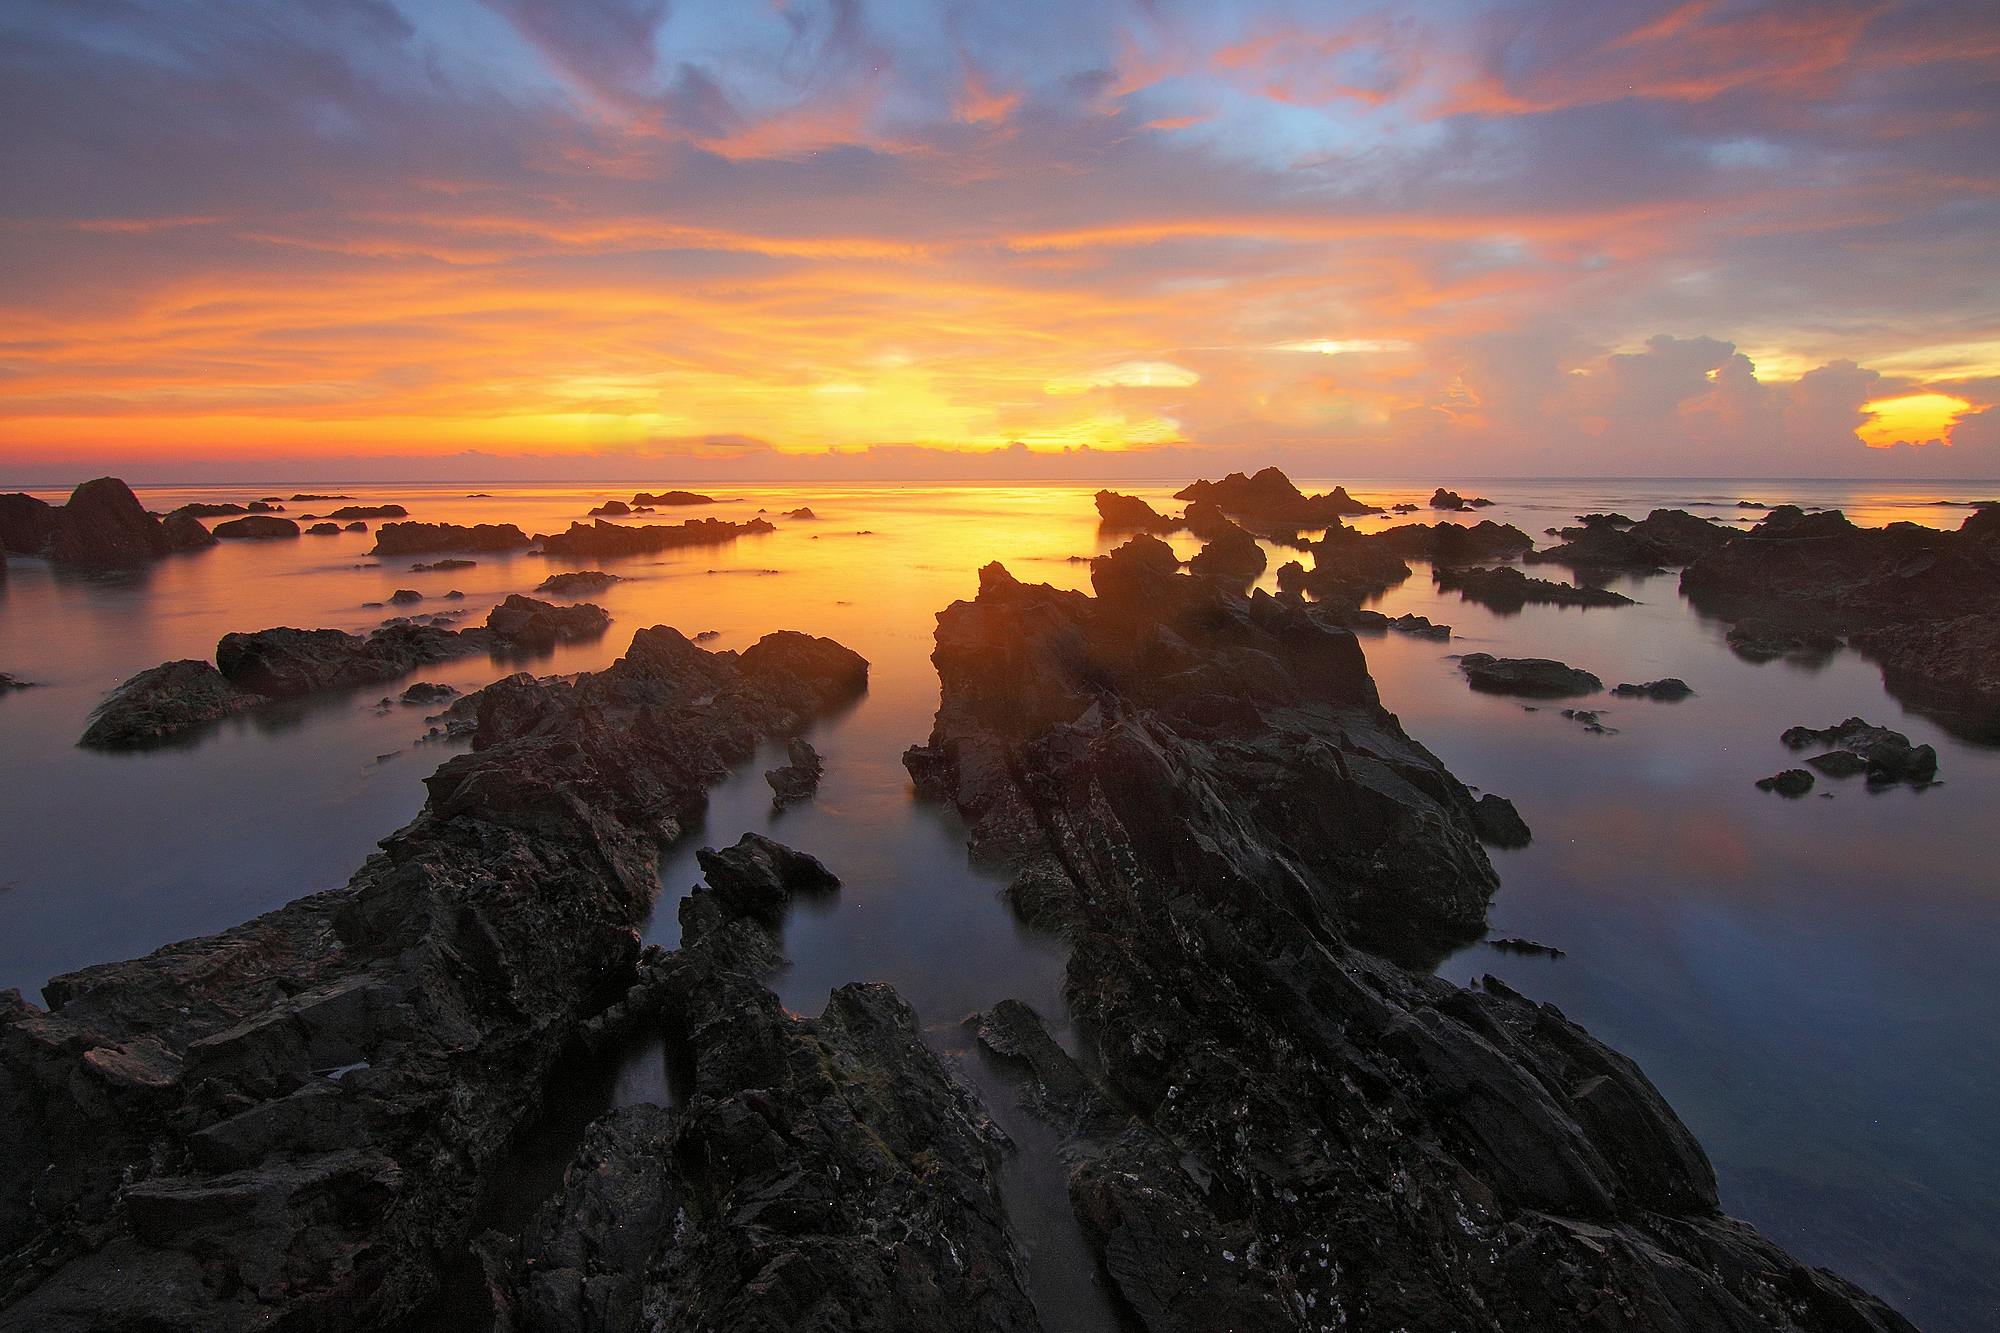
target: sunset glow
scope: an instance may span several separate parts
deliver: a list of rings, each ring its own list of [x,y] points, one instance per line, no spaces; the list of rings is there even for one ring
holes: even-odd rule
[[[1151,451],[1289,459],[1303,471],[1675,472],[2000,473],[2000,316],[1995,255],[1998,21],[1988,9],[1926,4],[1602,5],[1567,13],[1437,0],[1391,18],[1301,4],[1046,6],[1013,11],[905,5],[680,6],[446,0],[323,10],[17,4],[0,23],[8,134],[0,150],[0,471],[61,478],[119,466],[141,476],[341,458],[418,475],[457,455],[546,457],[609,472],[688,467],[782,473],[786,456],[871,450],[878,475],[901,475],[908,448]]]

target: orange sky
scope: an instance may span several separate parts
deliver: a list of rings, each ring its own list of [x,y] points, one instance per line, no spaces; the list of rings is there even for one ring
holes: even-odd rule
[[[991,450],[1196,453],[1235,467],[1274,453],[1355,473],[2000,474],[2000,274],[1994,252],[2000,18],[1959,7],[1881,3],[1504,6],[1431,3],[1384,17],[1328,18],[1326,5],[1058,5],[1003,12],[919,5],[662,6],[635,0],[466,2],[307,13],[182,4],[100,13],[27,5],[0,46],[8,135],[0,166],[0,474],[53,478],[115,468],[166,479],[193,467],[266,473],[307,463],[465,471],[467,451],[599,471],[782,465],[773,455],[862,450],[891,475],[921,448]]]

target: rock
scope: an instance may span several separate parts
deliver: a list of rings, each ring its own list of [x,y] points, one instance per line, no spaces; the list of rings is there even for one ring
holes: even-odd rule
[[[368,528],[365,522],[356,521],[347,523],[344,525],[342,530],[348,532],[366,532]]]
[[[1318,602],[1351,611],[1411,576],[1411,570],[1401,555],[1379,536],[1368,536],[1335,521],[1319,540],[1306,548],[1313,558],[1313,567],[1309,571],[1297,562],[1288,562],[1277,571],[1277,582],[1281,592],[1310,594]]]
[[[788,519],[803,521],[809,521],[816,520],[818,516],[808,507],[801,507],[790,511],[786,511],[782,516]]]
[[[1580,569],[1647,571],[1688,564],[1737,540],[1742,534],[1680,509],[1656,509],[1636,524],[1620,515],[1580,515],[1582,526],[1563,529],[1564,543],[1549,550],[1527,553],[1527,561],[1557,563]]]
[[[408,512],[404,506],[397,504],[378,505],[349,505],[340,507],[321,517],[342,522],[369,519],[398,519],[406,517]]]
[[[1990,741],[2000,739],[2000,615],[1985,612],[1915,625],[1893,625],[1855,632],[1849,640],[1856,649],[1880,664],[1885,687],[1892,696],[1919,706],[1959,733]]]
[[[1266,556],[1258,542],[1250,533],[1230,522],[1228,527],[1209,538],[1198,553],[1187,564],[1193,574],[1211,576],[1246,584],[1257,578],[1265,568]]]
[[[219,539],[250,539],[254,540],[298,538],[302,533],[299,524],[292,520],[268,514],[253,514],[218,524],[213,530],[213,536]]]
[[[1496,658],[1487,653],[1471,653],[1459,658],[1459,666],[1474,690],[1531,697],[1556,698],[1595,693],[1603,688],[1600,679],[1591,673],[1551,659]]]
[[[811,691],[820,708],[831,708],[854,699],[866,690],[868,675],[867,661],[834,640],[791,631],[777,631],[763,637],[740,655],[740,667],[746,678],[768,682],[787,679]]]
[[[159,520],[147,512],[128,486],[118,479],[105,477],[78,485],[66,504],[56,511],[48,555],[58,563],[97,568],[128,568],[144,565],[169,551],[170,545]]]
[[[1578,722],[1588,734],[1607,735],[1616,734],[1616,728],[1606,726],[1602,721],[1602,715],[1600,711],[1566,708],[1560,711],[1563,718]]]
[[[967,823],[973,856],[1012,874],[1008,897],[1028,920],[1061,930],[1069,947],[1063,990],[1089,1059],[1071,1061],[1021,1005],[980,1019],[981,1043],[999,1056],[1023,1106],[1059,1128],[1071,1209],[1123,1319],[1144,1330],[1387,1328],[1908,1329],[1888,1308],[1719,1214],[1713,1174],[1698,1145],[1638,1069],[1562,1016],[1489,978],[1468,991],[1430,974],[1446,950],[1481,933],[1493,883],[1470,794],[1381,708],[1356,642],[1318,607],[1176,572],[1134,542],[1093,565],[1094,596],[1020,584],[997,565],[982,570],[978,596],[940,614],[935,655],[942,700],[930,741],[906,757],[920,793],[949,802]]]
[[[1808,758],[1805,762],[1811,767],[1829,777],[1841,779],[1858,775],[1867,771],[1869,766],[1867,761],[1859,755],[1847,750],[1835,750]]]
[[[622,580],[618,576],[601,571],[591,570],[559,573],[547,577],[534,591],[561,596],[571,596],[599,592]]]
[[[78,744],[91,749],[127,749],[149,747],[268,701],[265,697],[237,687],[207,661],[181,660],[146,669],[122,683],[95,709]]]
[[[734,662],[655,628],[607,671],[546,683],[517,675],[482,691],[473,751],[450,758],[429,780],[424,810],[339,888],[310,895],[229,931],[50,980],[47,1011],[0,994],[0,1249],[34,1261],[8,1265],[1,1325],[63,1333],[95,1329],[215,1330],[436,1327],[417,1312],[486,1221],[482,1203],[521,1182],[510,1150],[574,1076],[564,1061],[641,980],[638,932],[657,893],[661,839],[700,813],[706,791],[759,737],[795,733],[814,692],[797,681],[747,679]],[[679,1234],[669,1209],[663,1235],[710,1236],[709,1248],[787,1236],[799,1246],[813,1200],[857,1200],[878,1187],[902,1208],[823,1215],[849,1266],[974,1306],[978,1291],[944,1256],[998,1254],[993,1237],[953,1226],[955,1162],[985,1191],[993,1159],[962,1099],[922,1045],[908,1008],[864,987],[809,1023],[787,1017],[766,990],[749,994],[723,954],[738,932],[728,929],[666,999],[712,1053],[698,1064],[705,1101],[684,1112],[702,1135],[685,1143],[698,1209],[735,1201]],[[802,1143],[818,1107],[842,1107],[822,1131],[843,1145],[789,1194],[782,1167],[804,1160],[762,1152],[756,1110],[782,1096],[798,1115],[784,1142]],[[755,1264],[703,1290],[755,1306]],[[776,1050],[783,1077],[725,1088],[728,1077],[775,1067],[755,1057],[795,1023]],[[911,1080],[921,1076],[938,1112],[917,1129]],[[861,1223],[871,1218],[907,1238],[891,1246]],[[693,1293],[677,1269],[664,1289]],[[935,1272],[911,1257],[936,1252]]]
[[[1841,642],[1836,636],[1809,629],[1790,628],[1759,619],[1745,619],[1730,628],[1724,636],[1728,646],[1743,660],[1760,663],[1781,658],[1806,663],[1823,662],[1839,649]]]
[[[43,554],[53,538],[58,524],[57,508],[36,497],[18,492],[0,494],[0,551],[30,556]]]
[[[1782,732],[1780,739],[1790,749],[1830,747],[1849,752],[1862,761],[1870,784],[1902,782],[1925,784],[1935,779],[1938,758],[1932,745],[1913,745],[1905,734],[1871,724],[1858,717],[1851,717],[1840,723],[1820,730],[1797,725]],[[1823,764],[1814,765],[1828,771]]]
[[[409,589],[399,589],[392,592],[388,600],[391,604],[400,605],[407,605],[423,600],[423,594],[417,590]]]
[[[460,696],[460,690],[448,684],[432,682],[415,682],[407,687],[398,698],[402,705],[431,707],[441,704]]]
[[[1436,525],[1412,524],[1387,529],[1372,536],[1369,540],[1402,557],[1425,559],[1435,564],[1452,565],[1520,557],[1533,548],[1533,539],[1519,528],[1483,520],[1476,524],[1440,523]]]
[[[1490,504],[1491,502],[1477,499],[1469,500],[1455,492],[1441,487],[1435,491],[1428,503],[1431,508],[1452,511],[1462,511],[1478,505]]]
[[[733,847],[719,851],[707,847],[695,853],[710,890],[726,916],[750,918],[775,931],[795,895],[828,893],[840,887],[840,880],[817,859],[753,832],[743,834]]]
[[[380,555],[404,555],[446,552],[502,552],[521,549],[529,545],[529,538],[514,524],[481,524],[470,526],[445,523],[391,522],[377,528],[374,553]]]
[[[1598,607],[1632,605],[1632,599],[1605,589],[1585,587],[1528,577],[1520,569],[1511,567],[1471,568],[1442,565],[1433,568],[1434,579],[1439,589],[1459,592],[1462,598],[1505,613],[1517,612],[1529,603],[1584,607]]]
[[[1759,790],[1774,791],[1784,797],[1795,799],[1804,796],[1812,789],[1815,779],[1811,772],[1801,769],[1788,769],[1766,778],[1757,780],[1755,785]]]
[[[313,523],[304,529],[305,535],[339,535],[341,528],[339,524],[327,521]]]
[[[1562,949],[1517,937],[1489,938],[1488,945],[1499,952],[1533,956],[1540,956],[1556,959],[1566,956]]]
[[[193,515],[182,509],[168,513],[161,522],[161,530],[170,551],[181,552],[205,549],[217,545],[217,538]]]
[[[285,507],[282,503],[272,500],[267,499],[251,501],[245,508],[248,514],[269,514],[282,513]]]
[[[1490,793],[1478,798],[1473,807],[1474,824],[1481,840],[1489,845],[1504,848],[1516,848],[1528,846],[1532,840],[1531,831],[1510,800]]]
[[[754,518],[744,523],[713,519],[690,520],[680,524],[616,525],[599,520],[592,526],[574,522],[565,533],[538,535],[535,540],[551,558],[574,559],[617,558],[686,547],[728,544],[740,536],[765,534],[777,530],[768,520]]]
[[[244,504],[232,502],[194,502],[183,506],[172,512],[185,513],[196,518],[226,517],[245,514],[251,512]]]
[[[461,558],[446,558],[435,561],[413,563],[410,567],[412,572],[445,572],[477,567],[477,560]]]
[[[1252,475],[1234,472],[1217,481],[1198,480],[1176,493],[1175,498],[1192,503],[1206,503],[1257,531],[1322,528],[1338,522],[1343,516],[1380,513],[1377,507],[1352,499],[1342,486],[1327,494],[1304,495],[1280,469],[1267,467]]]
[[[814,797],[823,772],[823,763],[817,751],[802,738],[793,738],[788,745],[788,763],[766,771],[764,777],[773,790],[773,806],[782,808]]]
[[[1099,490],[1094,497],[1102,528],[1113,531],[1128,531],[1161,534],[1172,532],[1180,527],[1181,523],[1158,513],[1144,500],[1108,490]]]
[[[633,512],[631,506],[622,501],[613,499],[606,502],[588,511],[588,516],[628,516]]]
[[[354,498],[344,494],[333,494],[299,493],[291,496],[290,500],[295,503],[310,502],[345,501]]]
[[[635,495],[632,502],[634,506],[677,506],[711,504],[718,502],[711,496],[684,490],[671,490],[666,492],[656,493],[639,492]]]
[[[21,678],[8,673],[0,672],[0,691],[13,691],[35,687],[37,682]]]
[[[463,600],[466,595],[462,590],[452,589],[443,594],[443,599],[448,600]]]
[[[533,647],[545,647],[597,637],[606,631],[611,620],[603,608],[587,602],[561,607],[513,593],[490,612],[486,624],[487,628],[509,643]]]
[[[1694,691],[1681,679],[1668,677],[1639,684],[1621,683],[1610,690],[1614,696],[1652,699],[1663,702],[1677,702],[1693,695]]]
[[[1604,526],[1627,528],[1634,526],[1635,520],[1621,513],[1592,513],[1576,515],[1577,522],[1585,527]],[[1669,511],[1653,511],[1658,515]]]
[[[215,659],[222,675],[239,688],[277,700],[390,680],[424,667],[489,649],[492,640],[434,627],[405,624],[382,629],[364,637],[330,629],[271,628],[253,633],[229,633],[219,641]]]

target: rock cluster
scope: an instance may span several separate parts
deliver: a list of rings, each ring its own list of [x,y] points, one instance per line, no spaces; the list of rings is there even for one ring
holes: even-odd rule
[[[764,775],[773,792],[773,807],[781,808],[813,798],[823,774],[823,761],[813,746],[803,738],[795,737],[788,742],[787,763],[769,770]]]
[[[1498,658],[1480,651],[1459,657],[1459,666],[1473,689],[1485,692],[1544,698],[1572,697],[1598,692],[1603,688],[1601,680],[1594,674],[1552,659],[1528,658]]]
[[[1277,467],[1267,467],[1252,475],[1234,472],[1217,481],[1197,480],[1174,494],[1177,500],[1211,503],[1225,513],[1261,532],[1325,527],[1347,516],[1381,513],[1380,508],[1352,498],[1342,486],[1327,494],[1306,495]]]
[[[620,577],[603,571],[589,570],[558,573],[547,577],[534,590],[560,596],[572,596],[600,592],[617,582],[622,581]]]
[[[1614,696],[1651,699],[1663,702],[1677,702],[1693,695],[1694,691],[1680,678],[1668,677],[1642,683],[1621,683],[1610,690]]]
[[[1434,568],[1434,579],[1440,589],[1459,592],[1463,598],[1505,613],[1518,611],[1530,603],[1588,608],[1633,605],[1632,599],[1610,590],[1548,581],[1527,576],[1520,569],[1511,567],[1458,567],[1441,565]]]
[[[268,514],[252,514],[218,524],[212,531],[212,536],[218,539],[249,539],[253,540],[298,538],[302,533],[298,523],[289,519]]]
[[[1933,745],[1913,745],[1905,734],[1869,723],[1858,717],[1822,729],[1794,726],[1781,733],[1780,741],[1792,750],[1811,749],[1825,751],[1806,761],[1815,768],[1837,778],[1864,772],[1871,786],[1905,782],[1923,786],[1935,779],[1939,761]]]
[[[1492,506],[1493,501],[1482,497],[1463,497],[1457,492],[1440,487],[1433,494],[1428,503],[1430,508],[1451,511],[1462,511],[1475,508]]]
[[[647,554],[672,549],[726,544],[741,536],[770,533],[777,529],[765,519],[754,518],[741,523],[715,519],[690,520],[680,524],[617,525],[600,520],[591,525],[573,523],[566,532],[535,537],[545,555],[566,559],[599,559]]]
[[[446,523],[409,522],[384,523],[376,531],[375,555],[409,555],[456,552],[503,552],[525,548],[530,544],[528,536],[513,524],[479,524],[470,526]]]
[[[1562,544],[1524,556],[1530,562],[1554,563],[1585,570],[1649,571],[1671,566],[1684,566],[1739,539],[1743,534],[1678,509],[1656,509],[1638,523],[1619,515],[1580,515],[1581,526],[1561,529]]]

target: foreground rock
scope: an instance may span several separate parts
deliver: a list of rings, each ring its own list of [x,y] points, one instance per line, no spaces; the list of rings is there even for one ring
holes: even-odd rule
[[[780,809],[813,798],[823,774],[823,761],[813,746],[802,738],[793,738],[788,744],[787,764],[769,769],[764,775],[773,792],[773,806]]]
[[[1215,482],[1200,479],[1176,493],[1175,498],[1187,501],[1208,503],[1259,532],[1324,528],[1347,516],[1381,513],[1379,508],[1354,499],[1341,486],[1326,494],[1306,495],[1280,470],[1269,466],[1250,476],[1236,471]]]
[[[1605,589],[1579,586],[1533,578],[1512,567],[1478,568],[1434,567],[1434,580],[1440,589],[1459,592],[1463,598],[1502,612],[1516,612],[1529,603],[1590,608],[1633,605],[1633,599]]]
[[[1841,776],[1864,771],[1871,786],[1902,782],[1924,785],[1936,777],[1938,762],[1935,748],[1927,744],[1913,745],[1905,734],[1869,723],[1858,717],[1852,717],[1824,730],[1795,725],[1782,733],[1780,739],[1788,748],[1833,751],[1807,761],[1831,775]],[[1848,755],[1852,762],[1842,763],[1836,756]]]
[[[673,630],[650,628],[610,669],[563,682],[514,677],[483,692],[473,752],[449,760],[429,779],[427,805],[341,888],[312,895],[229,931],[51,980],[44,1012],[10,991],[0,998],[0,1162],[0,1328],[55,1333],[141,1328],[160,1333],[391,1328],[412,1316],[471,1237],[481,1200],[502,1182],[507,1150],[538,1112],[564,1053],[638,981],[638,929],[658,888],[659,847],[763,736],[795,734],[864,664],[836,645],[787,658],[838,666],[836,677],[798,677],[698,649]],[[706,1094],[722,1103],[733,1074],[743,1094],[708,1120],[701,1140],[749,1175],[773,1160],[754,1133],[762,1070],[792,1067],[769,1039],[787,1020],[771,998],[740,1004],[721,986],[689,983],[685,1014],[706,1018],[729,1053],[703,1067]],[[854,1049],[919,1051],[907,1013],[883,997],[853,1006]],[[906,1138],[910,1206],[931,1219],[946,1166],[922,1167],[948,1141],[940,1135]],[[897,1125],[848,1116],[851,1171],[813,1178],[863,1188],[865,1154],[893,1140]],[[698,1210],[694,1225],[723,1245],[757,1233]],[[771,1213],[764,1227],[806,1216],[804,1191]],[[897,1256],[872,1238],[845,1257],[888,1264]],[[974,1295],[941,1264],[943,1292]],[[980,1184],[983,1148],[964,1161]],[[899,1084],[869,1084],[891,1105]],[[979,1142],[962,1116],[959,1143]]]
[[[1070,1058],[1023,1005],[999,1005],[979,1020],[980,1043],[1014,1071],[1023,1104],[1065,1134],[1069,1201],[1129,1326],[1142,1330],[1391,1329],[1907,1330],[1907,1323],[1850,1284],[1803,1265],[1720,1211],[1704,1154],[1637,1068],[1561,1016],[1490,979],[1468,991],[1371,950],[1387,934],[1438,952],[1478,928],[1492,884],[1467,793],[1382,710],[1354,642],[1313,610],[1172,573],[1112,577],[1119,553],[1097,564],[1098,598],[1021,585],[996,566],[983,571],[979,596],[940,615],[936,657],[944,692],[931,742],[907,757],[922,790],[952,802],[968,822],[975,856],[1013,871],[1009,897],[1032,919],[1061,926],[1071,945],[1066,990],[1077,1030],[1092,1035],[1090,1068]]]
[[[530,544],[527,536],[514,524],[481,524],[469,526],[445,523],[391,522],[377,527],[374,553],[380,555],[407,555],[457,552],[494,553],[523,549]]]
[[[1473,689],[1485,692],[1544,698],[1572,697],[1598,692],[1603,688],[1601,680],[1594,674],[1552,659],[1528,658],[1497,658],[1487,653],[1471,653],[1459,658],[1459,666]]]
[[[1681,588],[1699,611],[1760,629],[1751,642],[1836,644],[1839,636],[1882,665],[1885,687],[1896,697],[1932,713],[1961,735],[2000,737],[2000,567],[2000,509],[1978,509],[1954,532],[1900,522],[1877,529],[1855,527],[1838,510],[1808,515],[1794,506],[1780,506],[1740,539],[1694,562],[1681,575]]]
[[[574,522],[566,532],[535,537],[545,555],[567,559],[598,559],[649,554],[671,549],[728,544],[741,536],[766,534],[777,530],[767,519],[755,518],[742,523],[713,519],[690,520],[680,524],[617,525],[600,520],[591,525]]]
[[[215,666],[189,661],[171,663],[143,672],[118,686],[99,707],[79,743],[94,748],[130,748],[155,744],[237,712],[274,701],[389,681],[425,667],[481,653],[502,657],[604,633],[610,617],[591,603],[560,607],[514,595],[492,611],[484,628],[460,630],[402,620],[365,636],[332,629],[277,628],[225,635],[217,645]]]

